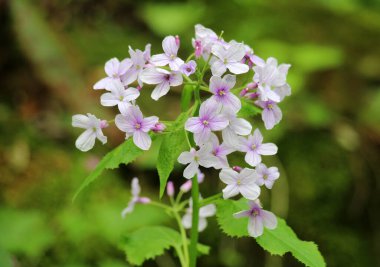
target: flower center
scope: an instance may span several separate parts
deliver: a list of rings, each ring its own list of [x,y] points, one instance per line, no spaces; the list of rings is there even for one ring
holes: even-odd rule
[[[111,76],[114,78],[118,78],[118,75],[119,74],[115,73]]]
[[[219,89],[218,92],[219,97],[220,96],[224,96],[226,94],[225,89]]]
[[[206,126],[210,124],[209,123],[207,120],[204,120],[203,119],[202,124]]]
[[[166,74],[164,78],[165,78],[165,80],[169,81],[170,79],[170,75],[168,74]]]
[[[241,180],[239,179],[237,179],[237,185],[241,185]]]
[[[171,61],[172,59],[173,61],[176,57],[176,55],[172,54],[170,56]]]
[[[267,105],[268,109],[272,109],[273,108],[273,104],[269,104]]]
[[[267,180],[268,179],[268,175],[266,174],[264,174],[263,177],[264,180]]]
[[[254,150],[258,147],[254,144],[252,144],[251,149]]]
[[[260,212],[256,209],[253,209],[251,213],[252,215],[252,216],[256,217],[259,213]]]
[[[136,123],[135,125],[135,129],[137,129],[137,130],[141,128],[141,123]]]

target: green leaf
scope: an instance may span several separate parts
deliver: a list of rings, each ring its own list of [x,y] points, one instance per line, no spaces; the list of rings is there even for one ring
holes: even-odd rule
[[[182,90],[181,99],[181,110],[184,111],[188,110],[189,109],[192,97],[193,89],[193,85],[185,85]]]
[[[199,243],[197,245],[197,249],[198,253],[204,255],[208,255],[210,251],[210,247],[206,245]]]
[[[178,248],[181,244],[181,237],[178,232],[167,227],[159,226],[152,226],[148,227],[145,227],[138,230],[125,237],[122,242],[122,246],[127,256],[127,260],[132,264],[137,265],[141,265],[144,261],[148,259],[152,259],[159,255],[163,254],[165,249],[169,249],[170,247],[174,247]]]
[[[239,117],[248,118],[256,115],[261,113],[261,109],[254,105],[255,104],[251,101],[245,100],[246,99],[241,99],[241,102],[242,106],[237,116]]]
[[[186,135],[184,128],[184,124],[188,117],[188,112],[184,112],[186,113],[181,113],[177,120],[173,124],[171,127],[171,132],[165,135],[161,144],[157,161],[157,168],[160,180],[160,196],[161,198],[165,190],[166,185],[168,178],[174,167],[174,165],[180,153],[187,149]]]
[[[217,207],[217,211],[216,215],[218,223],[222,231],[229,236],[234,237],[241,237],[248,236],[247,228],[248,220],[247,218],[237,219],[233,218],[233,213],[243,210],[247,210],[247,200],[243,199],[238,200],[240,201],[226,200],[220,200],[216,202]]]
[[[113,169],[117,168],[122,163],[126,164],[130,163],[136,159],[140,155],[144,152],[134,144],[132,138],[130,138],[124,142],[120,145],[104,156],[93,171],[88,175],[75,194],[72,201],[74,201],[81,191],[85,188],[96,179],[100,176],[104,169]]]
[[[278,226],[272,230],[265,229],[263,235],[257,238],[256,239],[257,243],[263,248],[272,254],[281,256],[288,252],[290,252],[294,257],[307,266],[312,267],[321,267],[326,266],[324,260],[315,243],[308,241],[304,241],[300,240],[291,228],[286,224],[285,220],[278,218]],[[217,220],[219,225],[223,232],[232,237],[240,237],[249,236],[247,228],[248,218],[234,219],[233,217],[233,213],[247,209],[247,202],[244,198],[238,201],[228,200],[221,200],[217,202]]]

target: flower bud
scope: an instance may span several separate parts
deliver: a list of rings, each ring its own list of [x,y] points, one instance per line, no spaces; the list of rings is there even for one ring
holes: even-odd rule
[[[180,39],[178,35],[176,35],[175,38],[175,42],[178,47],[180,46]]]
[[[191,190],[192,186],[192,182],[193,181],[189,180],[187,181],[183,184],[181,185],[180,190],[186,193],[187,192]]]
[[[143,86],[137,85],[136,89],[139,91],[141,91],[142,87]]]
[[[240,96],[243,97],[248,93],[250,89],[249,88],[245,88],[240,92]]]
[[[254,82],[253,83],[249,83],[247,86],[247,88],[252,89],[256,89],[258,87],[258,83]]]
[[[237,172],[241,172],[242,168],[239,166],[233,166],[232,169]]]
[[[175,193],[174,185],[172,181],[169,181],[167,184],[167,194],[169,197],[173,197]]]
[[[102,120],[100,123],[100,128],[103,129],[109,126],[108,122],[106,120]]]
[[[195,40],[195,57],[198,58],[202,55],[203,50],[201,41],[199,40]]]
[[[160,133],[167,127],[162,123],[156,123],[152,129],[152,131],[154,131],[156,133]]]

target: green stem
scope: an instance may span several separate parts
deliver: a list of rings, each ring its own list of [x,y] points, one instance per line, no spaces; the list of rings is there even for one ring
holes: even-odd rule
[[[188,265],[184,258],[183,252],[179,246],[176,246],[174,247],[176,251],[182,267],[187,267]]]
[[[174,212],[174,216],[177,222],[180,232],[182,241],[183,249],[184,260],[186,264],[185,266],[187,267],[189,262],[189,258],[188,243],[186,233],[181,221],[180,217],[177,211]]]
[[[197,253],[198,234],[199,214],[199,188],[197,176],[192,177],[192,223],[191,234],[189,251],[190,261],[189,267],[196,267]]]
[[[207,198],[200,201],[200,207],[202,207],[209,204],[213,203],[217,200],[219,200],[222,196],[224,194],[220,193],[218,193],[212,196]]]

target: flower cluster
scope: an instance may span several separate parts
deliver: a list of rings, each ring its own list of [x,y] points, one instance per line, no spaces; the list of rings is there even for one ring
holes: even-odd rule
[[[184,178],[200,177],[200,167],[218,169],[220,179],[226,186],[223,190],[223,198],[227,199],[240,195],[249,201],[250,209],[234,215],[239,218],[245,216],[250,217],[248,228],[250,235],[256,237],[262,234],[264,226],[271,229],[276,227],[276,217],[270,212],[263,210],[259,200],[262,187],[271,188],[280,175],[276,167],[267,167],[262,161],[262,156],[276,155],[277,149],[276,144],[264,142],[263,134],[256,126],[255,130],[249,121],[239,116],[239,112],[245,104],[255,105],[262,109],[262,119],[266,130],[272,129],[281,120],[282,114],[278,104],[292,92],[286,78],[290,64],[279,64],[275,58],[260,59],[248,45],[235,41],[226,41],[212,30],[200,25],[195,25],[195,36],[192,42],[195,52],[185,60],[179,56],[180,40],[178,36],[166,36],[162,43],[163,53],[151,56],[151,46],[147,45],[143,51],[129,47],[129,57],[120,61],[114,57],[105,64],[105,72],[107,76],[96,83],[93,88],[107,90],[100,98],[101,105],[109,107],[117,106],[119,114],[115,118],[115,126],[126,134],[126,138],[132,138],[136,146],[147,151],[151,145],[151,132],[161,132],[166,128],[156,116],[145,117],[137,104],[139,96],[145,93],[147,85],[153,85],[153,89],[150,93],[152,99],[157,100],[169,93],[171,87],[189,84],[194,86],[194,106],[192,114],[187,120],[184,126],[190,147],[188,151],[182,152],[178,158],[178,162],[186,166],[183,173]],[[93,147],[97,137],[103,144],[108,140],[101,131],[109,124],[88,113],[88,116],[78,115],[73,116],[73,126],[86,129],[76,142],[77,148],[86,152]],[[231,167],[227,157],[233,153],[243,153],[247,167]],[[215,206],[203,206],[200,211],[199,231],[206,227],[205,218],[215,213]],[[192,216],[190,207],[183,218],[183,225],[189,228]],[[139,190],[137,182],[133,182],[135,189],[131,207],[139,201],[138,194]],[[191,179],[180,188],[183,193],[191,189]],[[200,90],[209,96],[202,101],[199,93]],[[242,84],[238,79],[239,75],[250,82]],[[205,81],[204,76],[209,69],[211,77]],[[171,187],[170,194],[175,194]]]

